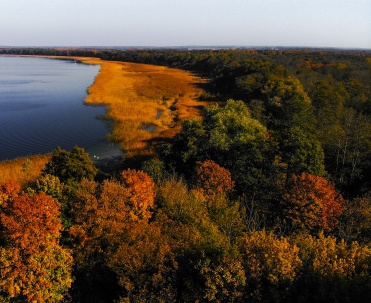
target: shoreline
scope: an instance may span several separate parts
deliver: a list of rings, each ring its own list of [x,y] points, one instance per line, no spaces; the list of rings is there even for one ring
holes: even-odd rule
[[[107,112],[104,118],[113,121],[113,127],[107,138],[120,146],[126,159],[142,157],[150,157],[154,155],[157,144],[170,139],[180,130],[182,121],[191,118],[201,118],[201,108],[209,103],[197,100],[203,91],[199,86],[206,82],[198,76],[190,72],[177,69],[154,65],[137,63],[101,60],[101,58],[72,56],[10,55],[6,54],[1,56],[10,56],[55,59],[60,60],[74,60],[86,64],[100,65],[100,69],[93,82],[87,89],[88,94],[83,103],[89,105],[106,106]]]

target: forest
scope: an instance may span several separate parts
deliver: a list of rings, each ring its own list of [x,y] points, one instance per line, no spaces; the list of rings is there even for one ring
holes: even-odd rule
[[[95,57],[105,60],[161,65],[191,71],[207,80],[199,84],[204,91],[197,99],[211,103],[202,109],[202,117],[183,121],[180,131],[170,139],[155,143],[155,154],[137,159],[127,158],[122,170],[101,171],[82,148],[76,147],[70,152],[56,147],[39,175],[32,181],[19,182],[9,180],[0,185],[0,302],[108,302],[257,302],[371,302],[371,51],[361,50],[177,50],[135,49],[131,50],[44,48],[0,48],[0,54]]]

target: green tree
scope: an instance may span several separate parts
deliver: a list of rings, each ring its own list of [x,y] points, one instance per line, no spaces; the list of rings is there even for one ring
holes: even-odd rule
[[[336,124],[342,116],[344,108],[344,96],[341,95],[339,91],[336,90],[335,83],[323,80],[312,83],[309,89],[309,95],[312,100],[313,104],[315,108],[315,114],[317,118],[318,127],[320,131],[323,131],[330,126]]]
[[[171,245],[175,254],[178,267],[177,274],[178,280],[177,285],[178,301],[187,302],[222,302],[227,301],[236,302],[243,297],[243,292],[246,280],[241,258],[238,252],[238,240],[243,234],[244,227],[241,214],[240,204],[227,199],[224,193],[209,195],[204,196],[204,190],[189,190],[181,180],[172,179],[165,182],[159,187],[156,200],[158,207],[158,211],[154,218],[158,222],[163,222],[163,232],[172,239]],[[162,216],[158,217],[160,212]]]
[[[206,108],[203,113],[203,121],[189,120],[184,123],[181,132],[175,136],[171,151],[169,157],[169,161],[173,161],[180,171],[187,172],[191,176],[197,161],[212,160],[230,171],[233,179],[236,183],[236,190],[240,193],[244,192],[251,196],[256,196],[266,197],[275,192],[274,188],[275,184],[274,147],[273,143],[270,139],[267,129],[258,121],[252,118],[248,107],[241,101],[229,100],[225,107],[213,106]]]
[[[326,161],[329,172],[337,184],[349,192],[363,190],[363,186],[369,186],[368,173],[371,166],[371,125],[368,117],[358,113],[352,109],[346,109],[339,124],[334,127],[328,134],[327,140],[323,143],[326,154]]]
[[[294,174],[298,175],[304,172],[315,175],[326,177],[327,175],[324,164],[325,157],[323,149],[319,141],[314,138],[314,136],[298,127],[293,127],[282,134],[281,150],[282,152],[282,161],[287,164],[287,176]]]
[[[282,77],[272,76],[263,89],[265,96],[265,105],[267,116],[267,125],[269,129],[277,130],[280,131],[289,129],[295,126],[299,126],[306,131],[314,131],[315,122],[314,109],[310,99],[306,93],[301,83],[298,79],[291,76],[284,78]]]
[[[48,163],[47,163],[43,172],[44,174],[48,174],[56,176],[60,179],[61,182],[72,185],[82,181],[83,178],[92,179],[94,178],[97,172],[97,168],[93,164],[92,160],[90,158],[88,153],[82,148],[76,146],[70,151],[65,151],[59,147],[53,151],[52,156]]]

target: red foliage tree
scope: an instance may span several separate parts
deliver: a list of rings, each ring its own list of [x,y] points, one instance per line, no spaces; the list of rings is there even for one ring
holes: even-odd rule
[[[216,163],[211,160],[207,160],[203,162],[197,162],[196,171],[196,175],[197,179],[196,182],[198,188],[202,189],[204,193],[208,196],[214,196],[219,195],[223,193],[228,193],[232,191],[234,187],[234,181],[232,180],[231,173],[226,169],[220,166]]]
[[[283,208],[284,218],[295,228],[316,232],[320,230],[330,231],[337,225],[339,216],[341,215],[343,209],[344,199],[336,190],[333,185],[324,178],[304,173],[299,176],[293,175],[291,184],[288,191],[283,195]]]
[[[26,302],[59,302],[65,293],[71,285],[72,258],[69,251],[58,245],[62,227],[59,217],[60,213],[58,204],[49,196],[43,193],[32,196],[27,195],[17,196],[4,202],[0,216],[0,221],[3,229],[2,234],[5,244],[0,250],[0,287],[7,297]]]

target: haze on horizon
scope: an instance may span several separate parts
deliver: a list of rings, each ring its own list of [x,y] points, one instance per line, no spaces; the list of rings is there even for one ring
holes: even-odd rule
[[[371,49],[371,0],[134,0],[0,0],[0,45],[7,46],[156,46],[184,46],[189,45],[208,46],[213,45],[224,46],[271,46],[361,48]]]

